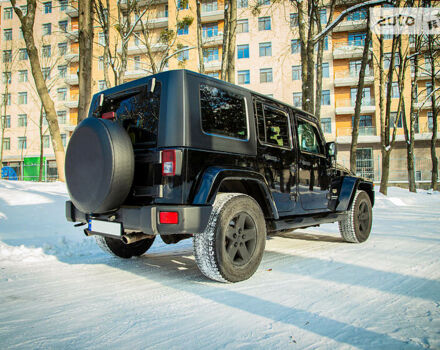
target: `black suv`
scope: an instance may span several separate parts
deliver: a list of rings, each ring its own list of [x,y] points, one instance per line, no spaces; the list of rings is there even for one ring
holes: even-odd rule
[[[143,78],[100,92],[93,97],[88,117],[77,126],[69,143],[66,156],[66,181],[71,200],[66,203],[66,216],[69,221],[87,224],[86,236],[95,235],[100,246],[107,251],[122,258],[143,255],[159,234],[165,243],[175,243],[186,238],[193,238],[195,260],[202,273],[213,280],[235,282],[247,279],[256,271],[262,258],[267,234],[338,221],[342,237],[349,242],[364,242],[368,237],[372,226],[373,184],[352,174],[335,163],[335,143],[325,143],[318,121],[312,115],[263,95],[210,77],[185,70],[175,70]]]

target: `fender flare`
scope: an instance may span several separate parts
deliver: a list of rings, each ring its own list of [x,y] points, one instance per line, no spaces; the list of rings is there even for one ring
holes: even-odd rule
[[[330,210],[337,211],[346,211],[351,207],[355,194],[358,189],[364,190],[369,195],[372,205],[374,205],[374,186],[372,182],[366,181],[357,177],[347,175],[340,178],[341,179],[332,185],[330,191],[331,191],[330,196],[331,195],[328,206]],[[334,196],[334,191],[339,195]]]
[[[279,219],[278,209],[277,208],[266,180],[264,176],[257,172],[245,169],[227,168],[212,166],[205,171],[202,176],[196,191],[193,202],[194,205],[200,205],[213,204],[218,191],[223,182],[229,180],[237,180],[254,182],[258,185],[264,196],[264,200],[272,218]]]

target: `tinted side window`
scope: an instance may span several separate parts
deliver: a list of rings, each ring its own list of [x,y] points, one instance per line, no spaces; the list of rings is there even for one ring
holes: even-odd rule
[[[202,127],[203,131],[209,134],[214,134],[244,140],[248,138],[245,99],[243,96],[215,87],[204,84],[200,84],[200,100]]]
[[[157,139],[158,126],[160,109],[161,87],[160,82],[156,81],[154,92],[150,93],[143,91],[119,98],[118,97],[106,100],[102,110],[102,114],[107,112],[114,111],[116,115],[116,119],[125,129],[130,137],[135,148],[150,147],[156,145]]]
[[[256,103],[256,108],[258,123],[259,140],[264,143],[276,146],[288,148],[291,148],[290,138],[288,116],[282,111],[263,104],[259,102]]]
[[[306,152],[318,154],[323,154],[323,152],[318,131],[314,125],[298,118],[298,137],[300,150]]]

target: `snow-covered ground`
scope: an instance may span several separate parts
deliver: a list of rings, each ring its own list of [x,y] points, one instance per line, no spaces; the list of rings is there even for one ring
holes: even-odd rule
[[[372,235],[365,244],[347,244],[340,240],[336,224],[332,224],[273,237],[267,241],[266,251],[260,268],[250,280],[235,284],[222,284],[208,280],[198,271],[192,255],[192,241],[186,240],[176,245],[166,245],[158,239],[148,253],[138,259],[122,260],[107,255],[96,246],[93,238],[87,238],[64,219],[64,202],[67,198],[65,186],[60,183],[46,184],[0,181],[0,349],[283,349],[440,349],[440,194],[423,191],[413,195],[402,189],[390,188],[388,197],[377,194]]]

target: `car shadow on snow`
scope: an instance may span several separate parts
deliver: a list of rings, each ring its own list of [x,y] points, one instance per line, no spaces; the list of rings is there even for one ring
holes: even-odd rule
[[[262,278],[257,275],[265,271],[260,267],[252,279],[236,284],[226,284],[210,281],[201,275],[192,256],[192,250],[187,248],[176,251],[147,254],[141,257],[128,260],[109,258],[104,262],[100,262],[159,283],[166,287],[185,292],[185,297],[190,293],[219,304],[269,319],[274,322],[278,322],[297,327],[324,337],[362,349],[371,349],[373,339],[375,344],[380,344],[380,348],[392,348],[396,349],[417,347],[387,335],[339,321],[301,308],[285,306],[275,302],[242,292],[241,290],[247,290],[261,287]],[[311,263],[316,270],[328,269],[328,261],[317,259],[306,258],[299,256],[282,254],[271,251],[266,251],[262,264],[267,260],[279,260],[273,270],[289,273],[292,272],[318,278],[322,278],[316,273],[310,272],[310,268],[303,268]],[[337,281],[338,275],[347,273],[340,267],[351,268],[355,271],[359,267],[359,274],[373,274],[377,275],[383,272],[372,269],[368,270],[357,266],[352,266],[339,263],[332,271],[332,275]],[[340,283],[346,283],[351,278],[339,277]],[[375,287],[380,287],[379,283],[373,285]],[[393,278],[400,278],[397,273]],[[294,265],[300,267],[290,269]],[[354,285],[359,285],[355,279]],[[386,273],[384,279],[389,277]]]

